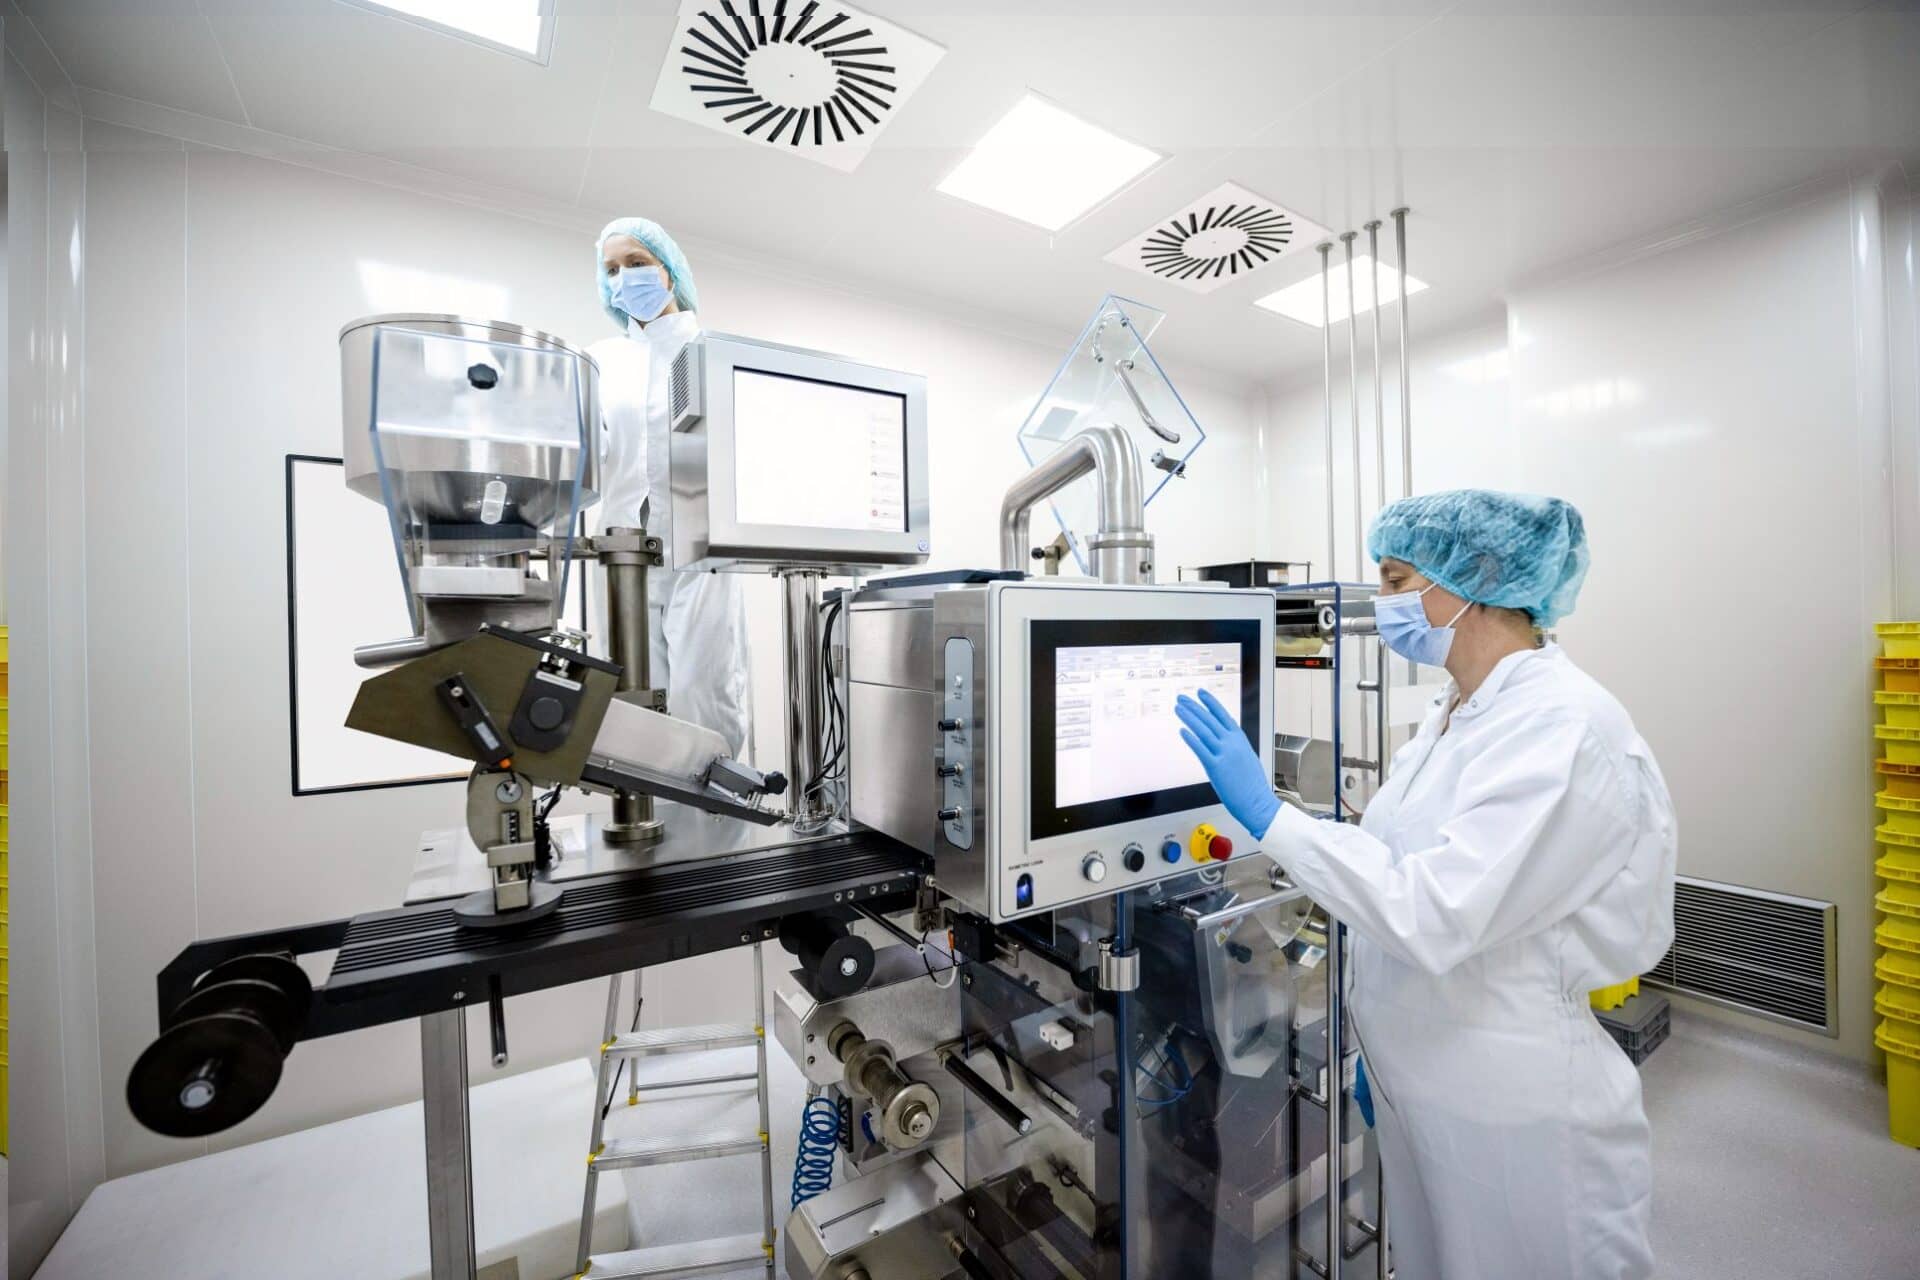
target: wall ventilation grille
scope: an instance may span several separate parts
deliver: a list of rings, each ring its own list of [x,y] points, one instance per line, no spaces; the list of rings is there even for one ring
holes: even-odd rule
[[[1162,278],[1194,292],[1208,293],[1259,271],[1301,247],[1316,244],[1328,236],[1324,228],[1229,181],[1163,219],[1108,254],[1105,260],[1146,275]]]
[[[664,114],[849,171],[857,167],[875,140],[944,55],[943,48],[898,26],[844,5],[805,0],[688,0],[683,6],[650,105]]]
[[[1830,903],[1679,876],[1675,893],[1676,941],[1661,962],[1645,976],[1650,983],[1774,1020],[1837,1035],[1836,906]]]

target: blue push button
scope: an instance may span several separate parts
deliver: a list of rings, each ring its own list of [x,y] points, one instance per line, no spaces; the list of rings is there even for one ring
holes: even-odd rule
[[[1164,861],[1170,864],[1178,863],[1182,859],[1183,851],[1180,842],[1168,837],[1161,846],[1160,853]]]
[[[1016,887],[1016,909],[1025,909],[1033,906],[1034,894],[1033,877],[1029,874],[1023,874],[1017,878]]]

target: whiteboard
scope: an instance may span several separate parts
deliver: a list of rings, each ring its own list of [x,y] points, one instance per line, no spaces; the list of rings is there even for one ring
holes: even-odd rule
[[[413,634],[384,506],[347,490],[340,459],[289,454],[286,458],[287,550],[292,791],[295,796],[463,780],[473,762],[345,727],[345,719],[360,685],[370,673],[354,665],[352,654],[356,646]],[[584,630],[582,567],[574,565],[571,624]]]

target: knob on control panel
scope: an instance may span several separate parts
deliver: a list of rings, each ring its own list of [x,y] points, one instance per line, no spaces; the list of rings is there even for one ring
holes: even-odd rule
[[[1107,868],[1104,858],[1100,855],[1095,853],[1087,855],[1083,861],[1081,869],[1083,877],[1088,881],[1094,883],[1100,883],[1106,878]]]
[[[1121,860],[1126,870],[1130,872],[1140,872],[1145,866],[1145,855],[1141,846],[1136,843],[1127,845],[1123,851]]]

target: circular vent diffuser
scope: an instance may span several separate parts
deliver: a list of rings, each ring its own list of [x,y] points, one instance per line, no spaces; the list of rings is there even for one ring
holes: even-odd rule
[[[1213,280],[1253,269],[1281,255],[1293,241],[1294,225],[1288,214],[1266,205],[1230,204],[1192,211],[1151,232],[1139,248],[1139,264],[1154,274],[1177,280]]]
[[[749,138],[800,148],[854,143],[880,128],[900,98],[900,67],[887,37],[873,20],[834,5],[774,3],[766,6],[754,0],[722,0],[716,5],[702,5],[686,18],[676,66],[684,88],[696,96],[711,126]]]

